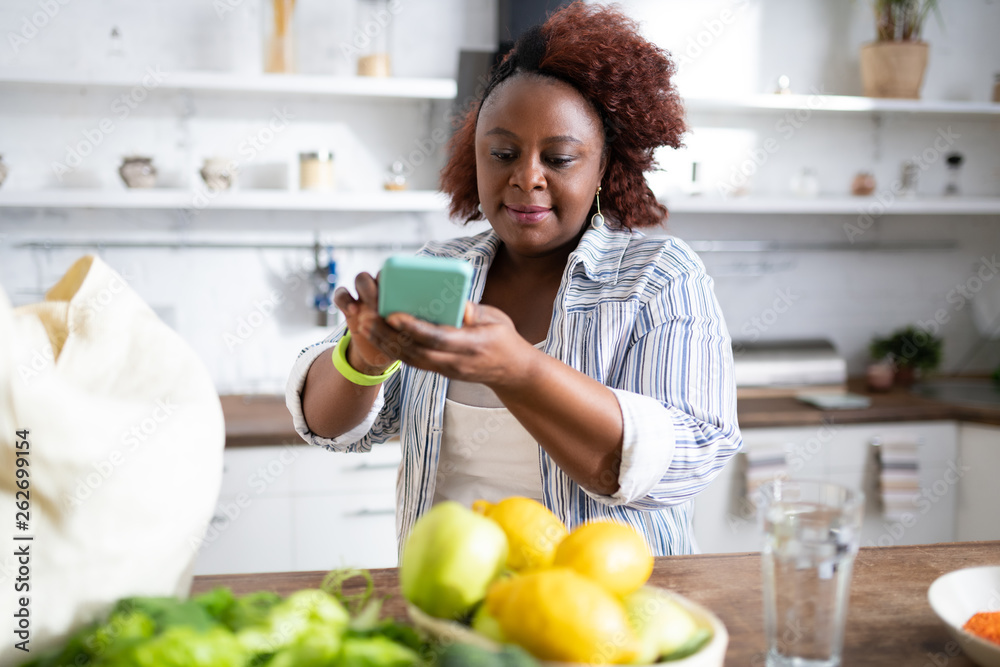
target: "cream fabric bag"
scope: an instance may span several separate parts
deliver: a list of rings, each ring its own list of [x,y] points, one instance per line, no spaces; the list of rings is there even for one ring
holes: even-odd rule
[[[77,261],[46,296],[46,301],[14,310],[0,288],[0,525],[0,615],[4,638],[0,646],[0,665],[20,664],[62,640],[71,631],[107,612],[114,600],[127,595],[188,595],[197,550],[213,511],[221,485],[224,426],[220,403],[209,375],[191,348],[153,313],[120,276],[99,259],[88,255]],[[29,492],[28,530],[18,530],[16,517],[18,455],[26,451],[17,431],[26,430]],[[28,654],[14,647],[25,635],[10,634],[23,617],[22,596],[28,600]],[[16,550],[28,548],[28,558],[15,557]]]

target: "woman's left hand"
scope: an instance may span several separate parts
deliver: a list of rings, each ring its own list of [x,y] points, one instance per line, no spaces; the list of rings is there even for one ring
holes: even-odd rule
[[[404,313],[393,313],[387,319],[389,325],[403,334],[407,343],[402,346],[399,357],[405,363],[414,367],[439,373],[452,379],[482,383],[492,387],[501,387],[515,385],[527,377],[532,366],[530,358],[537,349],[519,335],[511,319],[499,308],[468,302],[466,307],[461,328],[433,324]]]

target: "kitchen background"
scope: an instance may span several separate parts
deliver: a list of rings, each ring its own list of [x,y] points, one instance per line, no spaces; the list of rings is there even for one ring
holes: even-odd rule
[[[481,231],[450,222],[435,190],[455,102],[460,53],[490,51],[498,45],[498,0],[393,0],[380,15],[362,14],[367,4],[356,0],[298,0],[295,10],[300,75],[261,78],[268,5],[260,0],[91,1],[85,0],[5,0],[0,6],[0,153],[10,173],[0,189],[0,283],[15,306],[35,302],[85,251],[100,254],[200,354],[221,394],[279,394],[298,350],[328,334],[330,323],[316,307],[329,285],[323,268],[333,258],[339,284],[352,285],[358,271],[376,272],[389,252],[413,252],[423,241]],[[1000,291],[1000,104],[992,103],[995,74],[1000,73],[1000,1],[945,0],[924,27],[931,54],[920,103],[829,98],[861,95],[858,48],[875,37],[868,0],[632,0],[620,6],[677,59],[679,92],[687,99],[691,131],[684,150],[666,152],[649,182],[672,210],[667,230],[692,244],[708,266],[733,339],[741,341],[828,338],[846,360],[850,375],[864,374],[871,338],[912,323],[944,337],[944,373],[985,374],[1000,365],[1000,341],[989,341],[974,324],[974,308]],[[300,192],[299,153],[328,150],[334,154],[335,192]],[[117,169],[128,155],[151,156],[158,172],[156,189],[126,189]],[[198,171],[209,157],[235,160],[240,168],[233,192],[208,192]],[[353,78],[361,56],[383,41],[390,55],[393,79]],[[903,161],[916,158],[920,165],[915,197],[897,194]],[[871,171],[877,184],[873,198],[851,197],[851,182],[860,171]],[[389,192],[384,188],[394,161],[406,179],[406,192]],[[956,151],[963,156],[961,168],[949,174],[945,156]],[[785,76],[792,96],[773,95]],[[942,196],[952,178],[961,193]]]
[[[353,97],[309,92],[304,86],[286,94],[252,83],[261,66],[264,6],[257,0],[150,3],[17,0],[0,5],[4,33],[0,151],[11,172],[0,192],[0,281],[15,305],[36,301],[82,252],[98,252],[200,353],[222,393],[281,392],[288,367],[301,347],[326,335],[314,309],[314,241],[332,247],[340,282],[351,285],[358,270],[376,271],[387,251],[349,248],[358,244],[397,244],[404,252],[422,241],[476,231],[451,224],[437,199],[416,197],[434,188],[452,108],[450,101],[402,97]],[[1000,113],[837,112],[819,94],[860,95],[858,48],[874,37],[868,2],[748,0],[728,2],[627,2],[621,6],[679,61],[678,86],[690,102],[687,148],[661,160],[666,171],[650,178],[657,192],[678,201],[667,230],[689,241],[747,240],[809,247],[748,252],[702,251],[734,339],[830,338],[855,375],[864,371],[870,338],[909,323],[933,323],[937,313],[944,341],[943,372],[987,372],[1000,364],[1000,343],[986,344],[973,325],[970,300],[999,271],[992,256],[1000,246]],[[402,0],[389,4],[387,27],[369,31],[388,40],[394,76],[454,80],[461,51],[496,48],[496,1]],[[1000,3],[981,0],[941,2],[941,20],[928,19],[925,36],[932,49],[922,99],[988,103],[1000,64]],[[301,73],[350,76],[365,45],[357,1],[300,1],[296,9]],[[331,149],[340,201],[313,205],[314,193],[295,193],[298,152]],[[240,161],[239,194],[271,195],[243,211],[206,191],[197,172],[206,158],[217,156]],[[117,172],[124,155],[150,155],[159,171],[158,186],[181,196],[167,205],[127,190]],[[804,99],[801,109],[762,110],[740,102],[774,90],[782,74]],[[923,155],[916,202],[892,195],[904,159]],[[396,204],[382,188],[387,168],[395,160],[403,161],[412,197]],[[860,170],[871,170],[886,205],[850,199],[851,178]],[[940,200],[948,176],[943,152],[962,152],[961,199]],[[177,89],[191,71],[217,71],[234,90]],[[803,169],[813,169],[820,195],[813,200],[793,195]],[[89,76],[126,82],[122,87],[43,84],[40,80],[83,81]],[[685,198],[693,161],[699,163],[701,199]],[[166,243],[169,247],[117,249],[101,242]],[[194,247],[201,241],[261,246],[215,249]],[[968,213],[965,198],[994,198]],[[747,198],[720,197],[742,185]],[[268,244],[300,244],[300,249],[271,249]],[[309,205],[353,210],[298,210]],[[60,190],[87,187],[85,196]],[[705,98],[734,102],[712,106]]]

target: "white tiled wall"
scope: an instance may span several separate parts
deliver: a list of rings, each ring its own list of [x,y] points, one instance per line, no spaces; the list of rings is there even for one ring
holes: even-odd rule
[[[233,153],[279,109],[295,118],[248,162],[243,188],[263,180],[289,178],[286,166],[298,151],[328,145],[336,151],[339,188],[358,191],[377,189],[385,166],[447,124],[448,106],[443,103],[153,94],[117,125],[73,173],[59,180],[51,167],[113,108],[116,91],[11,92],[0,102],[0,152],[13,170],[2,191],[64,186],[123,188],[115,171],[124,153],[155,154],[164,185],[187,187],[198,178],[194,170],[208,154]],[[829,336],[848,359],[852,373],[862,370],[870,336],[945,312],[945,370],[982,371],[1000,364],[1000,344],[983,345],[971,322],[969,302],[954,297],[1000,249],[1000,221],[996,216],[884,216],[866,231],[860,241],[942,240],[956,246],[943,252],[868,252],[704,253],[733,337]],[[281,391],[289,365],[300,347],[325,335],[311,308],[311,250],[108,249],[98,250],[201,354],[221,392]],[[644,31],[679,57],[681,93],[725,96],[770,91],[778,74],[788,74],[796,92],[860,93],[857,47],[872,37],[867,2],[762,0],[692,2],[633,0],[623,6],[643,22]],[[968,194],[1000,197],[1000,128],[994,119],[886,115],[877,136],[872,116],[814,115],[790,134],[778,125],[781,115],[691,115],[687,148],[663,159],[667,172],[651,180],[657,190],[667,191],[684,178],[693,159],[701,163],[709,193],[768,136],[781,147],[754,173],[749,186],[757,194],[782,194],[803,165],[816,168],[824,194],[843,194],[856,170],[872,169],[881,187],[898,177],[900,162],[931,145],[941,130],[957,135],[952,146],[967,155],[961,183]],[[148,66],[167,72],[197,69],[248,71],[259,54],[260,0],[224,0],[234,11],[217,14],[212,2],[9,0],[0,5],[0,67],[64,71],[120,70],[139,80]],[[439,214],[356,214],[211,210],[192,218],[164,211],[0,209],[0,282],[15,305],[36,301],[85,249],[25,248],[22,243],[50,240],[250,241],[311,244],[316,236],[334,246],[343,283],[361,270],[376,271],[386,253],[344,249],[350,242],[411,244],[466,233]],[[402,0],[391,30],[395,71],[400,76],[454,77],[459,48],[486,48],[495,34],[495,0]],[[924,98],[986,101],[1000,63],[1000,43],[993,36],[1000,21],[1000,3],[958,0],[942,5],[943,28],[931,20],[925,34],[932,44]],[[858,216],[677,215],[671,216],[669,231],[686,239],[744,239],[846,242],[845,224],[857,223]],[[303,71],[347,75],[355,67],[341,48],[352,40],[354,1],[299,0]],[[440,150],[413,173],[414,187],[434,188],[442,158]],[[938,158],[921,175],[921,194],[937,194],[943,187],[946,169]],[[59,8],[30,39],[10,41],[45,5]],[[108,55],[111,26],[122,32],[124,56]],[[789,302],[784,313],[772,309],[776,298]]]

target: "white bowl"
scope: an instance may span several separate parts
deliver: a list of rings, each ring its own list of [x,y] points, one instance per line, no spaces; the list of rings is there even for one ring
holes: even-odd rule
[[[698,623],[710,628],[712,635],[711,640],[695,653],[683,659],[657,663],[674,667],[722,667],[728,643],[728,633],[722,621],[706,608],[675,593],[667,591],[682,606],[691,613]],[[470,644],[489,650],[499,650],[500,646],[495,642],[459,623],[430,616],[411,604],[407,603],[408,613],[415,626],[425,631],[439,640]],[[575,664],[556,662],[540,661],[545,667],[579,667]]]
[[[928,591],[928,600],[933,611],[946,625],[949,631],[970,659],[982,667],[1000,667],[1000,645],[978,637],[961,629],[974,613],[989,611],[1000,611],[1000,566],[983,566],[956,570],[943,575],[934,581]]]

